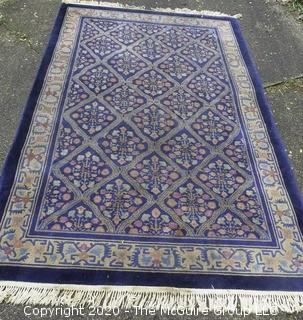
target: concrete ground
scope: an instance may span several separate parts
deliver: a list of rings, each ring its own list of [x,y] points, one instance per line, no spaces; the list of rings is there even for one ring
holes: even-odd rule
[[[267,94],[277,125],[289,154],[300,189],[303,191],[303,97],[303,25],[296,21],[287,8],[278,4],[275,0],[216,0],[161,0],[157,1],[147,0],[129,0],[121,2],[133,5],[144,6],[147,10],[151,7],[174,8],[186,7],[190,9],[200,10],[204,9],[220,11],[230,14],[242,13],[241,22],[243,34],[248,42],[266,89]],[[7,153],[17,127],[20,115],[27,98],[45,46],[61,0],[0,0],[0,165],[2,164]],[[1,304],[0,309],[0,319],[27,319],[24,314],[22,306],[14,306]],[[291,315],[281,314],[277,316],[250,316],[245,319],[303,319],[303,313]],[[221,316],[209,315],[197,317],[181,317],[186,320],[199,319],[244,319],[240,316]],[[160,318],[169,320],[174,318],[160,315],[142,317],[131,314],[124,314],[120,319],[144,319],[148,320]],[[82,317],[71,317],[75,319],[93,319]],[[65,319],[64,315],[52,319]],[[34,320],[40,317],[29,317]]]

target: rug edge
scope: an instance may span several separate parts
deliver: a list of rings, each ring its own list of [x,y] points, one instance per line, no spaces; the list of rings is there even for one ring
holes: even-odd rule
[[[55,20],[48,37],[44,51],[41,55],[37,70],[28,96],[26,101],[24,104],[14,137],[3,163],[2,167],[0,167],[0,222],[4,213],[4,212],[15,176],[18,165],[20,159],[20,155],[24,145],[36,106],[43,84],[57,41],[65,15],[67,9],[67,5],[61,4],[58,9]]]
[[[294,293],[290,295],[289,294],[289,293],[286,294],[288,297],[291,296],[293,300],[293,297],[297,298],[295,299],[300,299],[301,302],[302,297],[302,293],[297,292],[299,293]],[[2,297],[3,297],[2,293],[5,295],[7,295],[7,292],[5,293],[2,292],[2,290],[4,291],[6,290],[0,282],[0,301],[2,301]],[[219,291],[221,292],[225,291],[230,294],[234,293],[235,293],[235,295],[237,290],[225,290],[223,289]],[[301,309],[296,309],[292,311],[287,311],[290,312],[294,312],[302,310],[302,307],[299,308]],[[287,305],[293,302],[289,302],[285,300],[285,305]],[[25,294],[27,293],[26,289],[22,289]],[[203,292],[209,289],[201,289]],[[32,288],[30,288],[27,290],[32,290]],[[262,291],[257,294],[260,295]],[[191,290],[197,290],[195,289],[188,289]],[[249,294],[247,290],[246,292],[248,294]],[[280,293],[284,295],[285,293]],[[12,287],[9,288],[12,290]],[[29,294],[31,292],[29,291],[28,291]],[[268,294],[266,291],[265,294]],[[277,295],[280,297],[280,294]],[[67,285],[63,285],[64,287]],[[178,290],[179,291],[180,291],[179,287]],[[263,291],[263,295],[264,297],[264,293]],[[21,303],[23,302],[19,302],[17,303]],[[37,285],[41,286],[40,284]],[[6,297],[5,299],[7,299],[7,296]],[[45,286],[45,284],[42,285]],[[107,286],[104,287],[107,288]],[[120,286],[119,288],[121,288]],[[43,290],[45,290],[44,288]],[[52,290],[54,290],[53,288]],[[56,290],[58,290],[57,288]],[[61,288],[60,290],[62,290]],[[181,290],[183,290],[182,288]],[[211,290],[210,288],[209,290]],[[77,286],[78,288],[78,285]],[[280,301],[279,302],[280,304]],[[284,309],[283,310],[284,312]]]
[[[166,312],[172,312],[172,310],[184,310],[234,312],[241,312],[247,314],[259,314],[271,312],[276,314],[280,312],[295,313],[303,310],[303,292],[295,292],[272,291],[213,289],[195,289],[187,288],[140,286],[108,286],[74,285],[9,281],[0,281],[0,303],[17,304],[27,305],[32,304],[74,307],[84,306],[108,308],[135,309],[140,310],[145,309],[152,310],[158,310]]]
[[[295,173],[291,166],[291,162],[286,151],[285,143],[282,138],[275,121],[271,106],[266,96],[263,83],[256,65],[250,48],[242,33],[239,21],[236,19],[232,19],[231,23],[244,61],[247,67],[248,73],[252,81],[255,93],[263,119],[266,125],[266,129],[272,145],[274,149],[274,151],[283,179],[286,189],[290,197],[301,231],[303,230],[303,194],[299,187]]]

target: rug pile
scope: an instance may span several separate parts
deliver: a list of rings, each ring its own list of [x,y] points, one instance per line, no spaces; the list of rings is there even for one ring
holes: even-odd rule
[[[248,312],[275,309],[291,312],[302,309],[303,242],[302,235],[302,201],[291,176],[289,166],[263,94],[262,88],[235,19],[227,16],[203,16],[66,4],[61,8],[17,135],[5,165],[1,184],[0,207],[2,218],[0,233],[0,300],[14,303],[27,303],[79,305],[89,303],[128,308],[137,305],[156,308],[181,306],[215,309],[234,310],[239,303]]]

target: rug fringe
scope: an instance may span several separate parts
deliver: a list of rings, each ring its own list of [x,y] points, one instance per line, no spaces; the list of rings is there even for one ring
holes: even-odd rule
[[[142,310],[143,308],[159,310],[168,313],[174,310],[191,310],[195,312],[213,311],[230,312],[246,314],[255,313],[277,313],[280,311],[290,313],[298,312],[303,310],[303,292],[276,292],[236,290],[202,289],[172,288],[163,287],[113,286],[64,285],[7,281],[9,282],[0,282],[0,303],[4,302],[14,304],[36,304],[43,305],[76,307],[83,306],[113,308],[133,309]]]
[[[239,19],[243,16],[240,14],[230,15],[216,11],[202,10],[201,11],[188,9],[189,8],[177,8],[173,9],[169,8],[152,8],[148,10],[155,11],[167,12],[176,13],[180,13],[195,14],[199,15],[218,16],[233,17],[237,19]],[[147,9],[143,6],[136,6],[125,4],[114,2],[116,3],[91,0],[62,0],[62,3],[71,4],[81,4],[97,6],[109,7],[116,8],[140,9],[145,10],[143,9]]]

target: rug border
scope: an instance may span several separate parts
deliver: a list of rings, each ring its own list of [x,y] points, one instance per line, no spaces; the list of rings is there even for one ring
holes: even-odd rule
[[[272,111],[264,90],[263,82],[261,79],[250,50],[247,43],[242,34],[239,21],[233,19],[231,22],[233,26],[234,33],[238,42],[247,70],[248,69],[250,77],[254,85],[256,95],[261,113],[269,136],[277,158],[283,179],[286,188],[288,192],[295,210],[299,225],[302,232],[303,226],[303,202],[302,193],[299,188],[297,182],[294,172],[291,167],[284,143],[276,125]]]
[[[48,42],[43,54],[36,76],[22,114],[19,120],[19,124],[14,138],[7,156],[1,169],[0,186],[0,219],[1,219],[13,184],[18,163],[22,149],[26,140],[26,138],[32,119],[33,114],[35,110],[36,104],[40,94],[47,71],[55,48],[66,12],[67,6],[60,6],[55,22],[49,37]]]
[[[66,11],[68,7],[95,8],[103,10],[110,10],[140,13],[213,19],[230,21],[244,60],[255,88],[256,95],[262,115],[266,124],[270,140],[274,148],[284,182],[294,207],[300,228],[303,229],[303,202],[282,141],[274,122],[273,116],[263,90],[263,86],[245,40],[240,30],[240,23],[234,17],[201,15],[182,13],[149,11],[132,9],[103,7],[88,5],[62,4],[59,11],[31,91],[14,140],[3,167],[3,175],[0,181],[0,217],[2,216],[14,178],[20,155],[43,83],[59,35]],[[149,286],[169,286],[172,282],[176,287],[204,288],[241,289],[271,291],[302,291],[303,279],[284,277],[256,276],[260,281],[256,281],[255,276],[208,275],[195,275],[169,274],[153,272],[136,272],[126,271],[129,278],[121,283],[120,271],[103,271],[72,269],[71,270],[29,267],[0,266],[0,281],[7,281],[11,280],[48,283],[53,282],[75,284],[100,285],[134,285]]]

